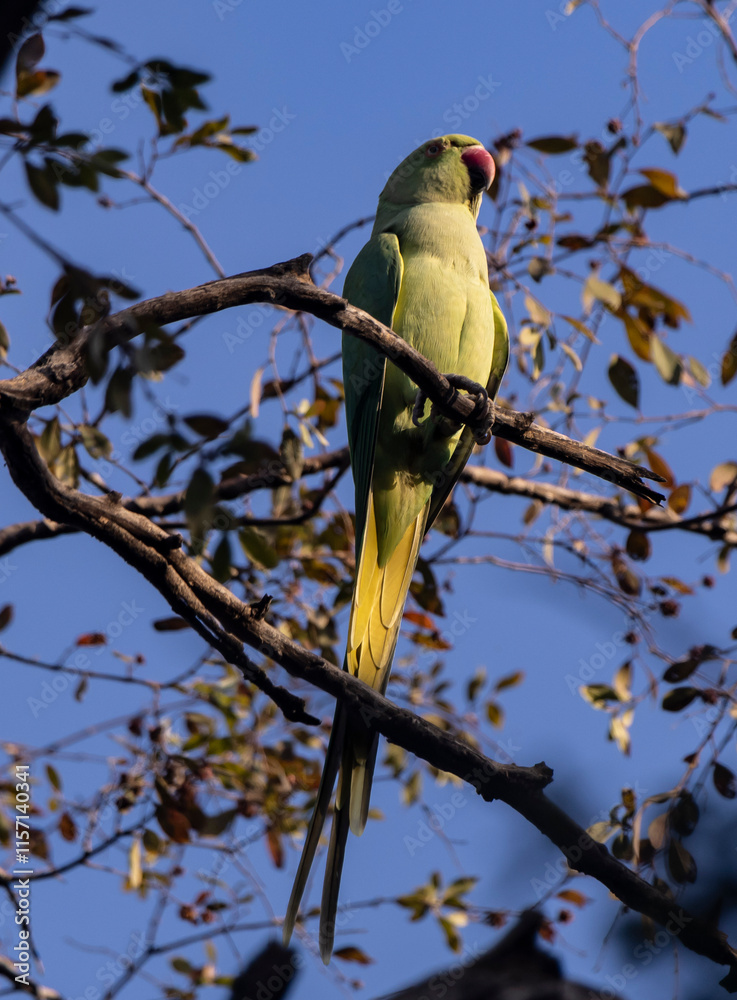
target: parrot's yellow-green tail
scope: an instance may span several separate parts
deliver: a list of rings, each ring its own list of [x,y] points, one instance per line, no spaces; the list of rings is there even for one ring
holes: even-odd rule
[[[348,832],[361,836],[366,824],[379,738],[361,719],[351,715],[338,704],[322,777],[283,927],[285,945],[290,941],[300,902],[326,817],[335,781],[339,774],[333,822],[327,857],[320,918],[320,951],[324,962],[328,964],[333,948],[340,882]],[[351,610],[344,668],[382,694],[385,690],[400,629],[404,606],[425,530],[428,509],[426,505],[407,528],[401,540],[384,564],[380,566],[373,501],[370,497],[364,535],[360,549]]]
[[[428,508],[424,507],[406,529],[401,539],[384,564],[380,565],[373,498],[369,497],[366,526],[359,559],[350,617],[346,655],[346,669],[373,688],[384,693],[388,679],[400,629],[404,606],[424,534]],[[348,800],[351,831],[360,837],[366,824],[378,739],[368,728],[352,725],[340,773],[350,772],[349,789],[339,789],[338,809]]]

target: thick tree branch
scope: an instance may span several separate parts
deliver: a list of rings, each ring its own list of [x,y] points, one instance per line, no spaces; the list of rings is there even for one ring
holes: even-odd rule
[[[91,338],[102,338],[108,348],[135,337],[146,324],[153,322],[161,326],[240,305],[262,302],[308,313],[367,342],[412,378],[421,391],[448,417],[463,423],[483,425],[484,420],[472,419],[476,400],[460,394],[434,366],[391,330],[336,295],[313,285],[308,270],[312,257],[308,253],[292,261],[177,292],[172,292],[137,304],[84,329],[71,343],[55,345],[27,370],[12,379],[0,383],[0,408],[14,407],[25,412],[61,401],[86,383],[85,350]],[[536,453],[571,464],[658,504],[664,497],[643,484],[643,478],[660,481],[659,476],[628,461],[587,446],[534,423],[532,415],[496,407],[493,433]],[[380,377],[379,365],[361,375],[367,380]]]
[[[0,412],[0,443],[16,484],[47,518],[82,529],[105,543],[143,574],[169,602],[210,644],[243,670],[243,674],[294,716],[306,716],[297,698],[298,708],[243,654],[240,639],[281,665],[291,674],[343,700],[351,710],[384,736],[442,770],[448,771],[469,782],[485,800],[501,799],[530,821],[563,852],[572,868],[600,880],[625,905],[651,917],[674,933],[692,950],[731,968],[724,987],[737,990],[737,956],[723,935],[709,923],[687,912],[612,856],[604,845],[594,842],[576,822],[545,797],[543,790],[553,774],[543,763],[531,768],[496,763],[448,733],[396,706],[346,672],[299,646],[262,620],[180,550],[178,537],[168,535],[144,516],[125,509],[121,504],[77,492],[54,478],[40,458],[22,417]]]
[[[467,465],[461,475],[461,481],[496,493],[524,497],[567,510],[591,514],[625,528],[648,533],[675,530],[687,531],[724,544],[737,546],[737,531],[725,518],[737,509],[736,504],[688,517],[679,516],[669,507],[652,507],[644,515],[637,505],[623,503],[621,496],[603,496],[558,485],[515,476],[485,466]],[[215,502],[232,500],[262,489],[271,489],[294,482],[286,470],[280,466],[247,475],[236,476],[215,485]],[[29,542],[76,532],[75,528],[45,519],[14,524],[0,530],[0,557]],[[127,509],[153,518],[168,517],[180,513],[183,508],[186,490],[181,490],[165,495],[122,499],[122,505]],[[304,459],[302,477],[347,468],[349,461],[348,447]]]

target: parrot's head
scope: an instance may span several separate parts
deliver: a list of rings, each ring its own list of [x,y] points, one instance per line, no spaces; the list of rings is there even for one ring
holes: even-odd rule
[[[389,178],[380,199],[396,205],[406,205],[437,201],[466,204],[475,218],[478,214],[483,191],[489,188],[495,176],[495,166],[493,158],[479,141],[468,136],[454,134],[431,139],[425,142],[412,153],[397,167]]]

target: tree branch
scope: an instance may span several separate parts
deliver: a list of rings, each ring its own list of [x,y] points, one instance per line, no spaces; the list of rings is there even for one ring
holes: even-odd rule
[[[459,422],[483,426],[484,419],[473,418],[476,402],[469,396],[460,394],[435,367],[394,332],[338,296],[313,285],[308,270],[312,257],[307,253],[295,260],[147,300],[106,318],[80,332],[70,343],[54,345],[31,367],[14,378],[0,382],[0,407],[12,407],[27,413],[39,407],[57,403],[86,384],[85,349],[92,337],[103,339],[107,349],[136,336],[145,324],[153,322],[161,326],[240,305],[262,302],[309,313],[373,346],[379,353],[391,359],[446,416]],[[630,462],[585,445],[533,422],[533,415],[495,407],[493,433],[534,452],[573,465],[658,504],[664,497],[641,482],[643,478],[662,482],[661,477]],[[380,365],[364,374],[367,379],[380,377]]]
[[[623,503],[620,496],[605,496],[511,475],[485,466],[467,465],[461,474],[461,482],[479,486],[491,492],[528,498],[566,510],[592,514],[619,526],[648,533],[670,530],[684,530],[727,545],[737,546],[737,531],[722,519],[737,509],[735,504],[689,517],[681,517],[668,507],[653,507],[644,515],[637,505]],[[280,464],[252,474],[235,476],[216,484],[213,499],[217,502],[234,499],[262,489],[272,489],[295,482]],[[0,557],[29,542],[77,532],[75,528],[44,519],[12,525],[0,530]],[[127,509],[152,518],[169,517],[182,511],[186,490],[164,495],[122,499],[121,504]],[[349,464],[348,447],[304,459],[302,477],[332,470],[344,470]]]
[[[668,507],[652,507],[645,515],[636,504],[625,505],[619,497],[603,497],[554,484],[533,481],[483,466],[467,466],[461,476],[462,480],[502,494],[522,496],[548,504],[554,504],[562,509],[590,513],[628,529],[649,532],[679,529],[689,531],[729,545],[737,545],[737,530],[722,522],[723,518],[737,509],[737,505],[733,504],[716,510],[686,518],[681,517]]]

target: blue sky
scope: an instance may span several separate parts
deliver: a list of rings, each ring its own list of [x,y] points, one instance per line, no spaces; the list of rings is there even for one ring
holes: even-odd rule
[[[161,56],[214,73],[203,92],[214,115],[228,109],[235,125],[258,125],[259,160],[228,174],[226,159],[209,150],[160,162],[154,182],[178,207],[186,206],[228,274],[256,268],[319,248],[344,224],[371,213],[387,175],[421,140],[443,131],[463,131],[484,141],[517,127],[529,138],[556,133],[595,137],[624,107],[624,52],[598,28],[586,7],[565,17],[557,0],[500,3],[403,0],[390,5],[332,0],[318,4],[130,0],[126,5],[104,5],[84,27],[119,40],[137,58]],[[605,722],[567,683],[626,627],[620,611],[565,584],[482,566],[457,568],[446,608],[472,622],[450,654],[464,672],[484,663],[493,677],[524,669],[528,681],[504,697],[507,722],[497,741],[521,765],[543,759],[557,770],[553,795],[585,825],[604,817],[626,784],[645,794],[671,786],[698,734],[697,723],[643,704],[633,727],[634,755],[624,759],[605,738]],[[143,652],[155,677],[172,676],[201,651],[193,636],[153,634],[148,621],[168,614],[165,604],[132,570],[92,540],[62,539],[13,552],[0,597],[16,604],[16,620],[2,638],[9,648],[63,662],[76,635],[115,624],[126,607],[135,609],[117,644],[124,653]],[[480,804],[468,789],[447,833],[456,843],[457,862],[439,837],[412,853],[404,838],[414,837],[423,814],[399,809],[395,785],[380,781],[373,801],[388,816],[351,845],[342,889],[345,902],[409,891],[437,867],[450,879],[468,871],[482,875],[474,900],[500,909],[524,906],[535,898],[535,882],[555,877],[556,851],[505,806]],[[214,277],[198,248],[175,221],[150,204],[102,212],[86,190],[63,189],[64,209],[58,216],[31,203],[19,170],[4,169],[2,200],[21,203],[27,219],[74,259],[128,280],[147,297]],[[44,950],[45,982],[80,997],[107,958],[69,948],[69,939],[122,951],[146,919],[144,904],[120,893],[113,876],[87,872],[35,889],[36,930]],[[157,388],[162,410],[141,407],[128,430],[134,438],[146,436],[165,408],[232,412],[246,398],[254,370],[267,353],[259,331],[232,350],[229,339],[252,312],[238,310],[211,317],[187,337],[188,361]],[[65,42],[49,31],[44,65],[62,70],[63,83],[50,97],[66,128],[104,132],[106,145],[132,149],[153,131],[148,109],[110,94],[108,84],[127,69],[107,52],[76,40]],[[645,38],[640,55],[646,119],[670,119],[722,89],[705,21],[667,20]],[[408,924],[403,911],[383,907],[356,913],[342,943],[358,943],[377,959],[361,975],[373,997],[450,960],[435,924]],[[137,704],[135,695],[94,685],[81,705],[67,688],[37,716],[27,707],[48,677],[5,664],[5,696],[0,711],[3,738],[36,746]],[[0,226],[0,271],[15,274],[24,294],[0,300],[0,317],[13,339],[13,363],[26,365],[50,343],[43,317],[57,268],[4,222]],[[713,365],[734,330],[734,301],[723,283],[671,256],[650,262],[651,280],[687,302],[694,321],[675,334],[678,347]],[[650,214],[650,238],[674,243],[725,271],[734,270],[734,202],[717,198]],[[697,117],[679,159],[656,137],[635,165],[674,168],[686,190],[737,179],[733,125]],[[599,954],[600,940],[617,911],[602,889],[587,881],[579,887],[598,901],[565,929],[558,947],[570,974],[605,985],[629,958],[614,945]],[[677,656],[694,643],[726,638],[734,622],[734,586],[728,576],[684,603],[682,617],[658,624],[658,641]],[[734,415],[726,414],[670,437],[662,449],[681,480],[706,479],[715,462],[734,457]],[[682,574],[692,581],[713,570],[713,547],[694,538],[655,542],[651,574],[672,570],[675,543]],[[283,913],[298,855],[291,850],[286,870],[275,874],[260,845],[249,850],[249,861],[265,880],[275,912]],[[610,353],[625,350],[619,329],[605,324],[584,384],[588,392],[611,396],[604,374]],[[514,532],[526,502],[493,495],[481,507],[485,527]],[[692,401],[649,377],[642,407],[646,416],[687,408]],[[341,996],[341,985],[310,958],[294,995]],[[639,963],[625,995],[646,998],[672,969]],[[652,7],[637,0],[605,4],[621,32],[631,32]],[[35,517],[1,469],[3,524]],[[575,314],[579,307],[569,286],[541,286],[552,307]],[[718,980],[717,970],[688,956],[680,984]],[[468,949],[487,947],[495,939],[492,929],[474,925],[464,932]],[[338,332],[319,327],[314,335],[319,356],[338,349]],[[624,442],[628,430],[613,424],[599,440],[608,449]],[[247,957],[266,936],[235,938],[234,948]],[[349,262],[365,239],[365,230],[348,237],[342,248]],[[594,679],[608,682],[623,656],[618,649]],[[528,387],[513,369],[506,390],[526,399]],[[79,796],[89,791],[90,772],[81,767],[73,780]],[[219,940],[224,968],[235,969],[240,958]],[[449,802],[450,788],[428,789],[428,804]],[[118,200],[136,195],[112,184],[106,189]],[[491,226],[494,214],[487,201],[479,222]],[[278,415],[265,409],[265,428],[275,430]],[[499,542],[494,553],[510,558],[516,549]],[[116,446],[131,444],[118,423]],[[552,172],[568,167],[563,156],[550,164]],[[116,850],[110,860],[120,868],[125,856]],[[533,463],[517,453],[518,471]],[[102,651],[100,670],[115,665]],[[342,424],[330,444],[344,443]],[[715,803],[708,822],[721,820]],[[0,924],[4,948],[8,915]]]

